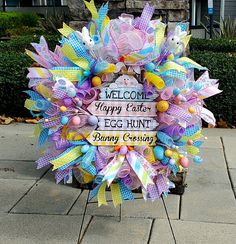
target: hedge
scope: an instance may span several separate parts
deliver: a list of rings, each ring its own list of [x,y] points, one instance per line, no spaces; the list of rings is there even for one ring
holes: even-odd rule
[[[190,43],[190,49],[194,51],[204,51],[223,52],[235,52],[236,50],[236,39],[231,39],[233,40],[227,39],[212,39],[214,40],[208,39],[199,39],[191,38]]]
[[[207,107],[215,114],[217,121],[220,118],[222,118],[230,124],[235,126],[236,122],[236,100],[235,102],[236,94],[236,54],[207,51],[193,51],[192,49],[190,57],[191,58],[202,65],[208,67],[209,71],[210,77],[215,79],[219,79],[219,88],[224,92],[215,96],[209,98],[205,100]]]
[[[39,36],[24,36],[8,41],[0,42],[0,102],[0,114],[4,114],[12,116],[31,116],[28,110],[24,108],[24,100],[26,99],[27,95],[23,93],[24,90],[28,90],[28,79],[26,78],[27,72],[27,68],[31,66],[33,62],[33,60],[27,56],[24,52],[26,48],[33,50],[30,44],[32,42],[39,42]],[[49,47],[53,50],[58,42],[58,36],[46,36],[46,40],[48,41]]]
[[[28,82],[26,78],[27,73],[27,69],[32,63],[31,59],[27,57],[27,55],[20,53],[9,53],[5,52],[5,53],[0,52],[0,99],[1,103],[0,104],[0,114],[4,114],[14,116],[29,116],[29,112],[24,108],[24,101],[27,96],[21,91],[28,90],[28,85],[27,87]]]
[[[30,43],[34,42],[39,43],[40,35],[28,35],[24,36],[20,36],[9,41],[0,41],[0,53],[3,52],[19,52],[24,53],[25,51],[25,49],[33,50],[33,48]],[[59,41],[59,35],[44,35],[50,49],[53,50],[58,43]]]
[[[38,26],[39,18],[35,13],[29,13],[11,12],[0,12],[0,36],[6,35],[6,30],[20,27],[25,26],[31,27],[35,27]]]

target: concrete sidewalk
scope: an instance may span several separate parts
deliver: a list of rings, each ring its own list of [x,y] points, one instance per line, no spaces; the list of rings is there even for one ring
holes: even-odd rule
[[[34,161],[41,155],[37,150],[37,145],[32,135],[33,126],[25,124],[12,124],[7,126],[0,126],[0,244],[24,244],[45,243],[54,244],[68,243],[77,244],[79,231],[86,200],[87,193],[65,185],[56,185],[52,174],[46,169],[36,171]],[[188,188],[183,196],[171,195],[165,200],[176,240],[178,244],[205,244],[231,244],[236,242],[236,204],[235,200],[236,182],[236,130],[226,129],[205,129],[205,134],[208,138],[202,149],[202,155],[205,163],[199,166],[191,165],[187,177]],[[132,202],[127,202],[122,205],[122,221],[118,222],[119,208],[114,208],[111,203],[105,207],[98,208],[96,203],[89,204],[84,226],[82,244],[89,244],[124,243],[141,244],[145,243],[156,244],[172,244],[174,240],[167,220],[162,201],[148,202],[141,200],[136,200]]]

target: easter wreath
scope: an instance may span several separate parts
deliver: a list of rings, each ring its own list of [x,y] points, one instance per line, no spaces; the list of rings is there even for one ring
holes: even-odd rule
[[[168,193],[170,188],[176,187],[168,178],[171,172],[175,175],[189,166],[190,160],[198,164],[202,162],[202,158],[198,154],[204,138],[202,134],[201,118],[211,124],[215,124],[214,116],[204,105],[203,99],[221,92],[218,88],[217,80],[209,78],[207,68],[203,67],[184,55],[184,51],[188,44],[190,38],[183,23],[177,24],[176,29],[165,34],[166,26],[160,19],[151,20],[154,10],[151,5],[146,4],[140,17],[135,17],[128,14],[121,14],[119,18],[110,20],[107,15],[108,9],[108,3],[102,5],[98,11],[93,1],[85,3],[93,16],[87,26],[82,28],[82,32],[74,30],[65,24],[59,31],[63,36],[59,44],[53,52],[49,50],[45,39],[41,36],[39,44],[33,43],[36,53],[26,50],[27,54],[38,63],[39,67],[31,67],[28,74],[30,90],[25,92],[31,97],[25,101],[25,107],[29,109],[33,116],[41,116],[35,131],[39,138],[39,145],[44,147],[44,154],[37,162],[37,169],[50,165],[55,173],[56,182],[70,183],[72,175],[82,184],[92,183],[93,189],[90,193],[91,198],[97,196],[99,205],[106,204],[105,190],[107,186],[111,189],[114,206],[121,204],[123,200],[134,200],[133,190],[141,189],[143,198],[155,200]],[[195,81],[194,77],[194,69],[203,70],[203,74]]]

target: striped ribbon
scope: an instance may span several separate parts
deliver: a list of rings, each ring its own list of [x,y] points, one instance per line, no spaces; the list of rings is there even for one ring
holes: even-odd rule
[[[128,162],[141,182],[144,188],[147,189],[148,185],[150,184],[154,184],[152,178],[151,180],[150,173],[146,170],[141,163],[140,158],[138,158],[134,151],[128,151],[130,152],[126,154],[126,158]]]
[[[103,175],[104,175],[104,177],[102,181],[107,181],[108,186],[110,185],[115,178],[122,165],[124,161],[125,157],[124,155],[117,155],[119,156],[115,156],[113,160],[98,174]]]

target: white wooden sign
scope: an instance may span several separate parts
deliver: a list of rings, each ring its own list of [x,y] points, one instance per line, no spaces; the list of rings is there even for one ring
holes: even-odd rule
[[[92,145],[97,146],[108,146],[123,145],[127,145],[131,146],[140,145],[154,146],[156,142],[157,138],[156,135],[157,131],[146,131],[148,132],[142,131],[94,131],[86,138]]]
[[[130,88],[112,88],[114,89],[108,88],[102,88],[99,97],[100,95],[100,100],[107,100],[134,101],[152,101],[158,97],[158,96],[157,92],[150,96],[147,96],[142,88],[134,88],[128,87]]]
[[[156,104],[155,102],[134,102],[114,101],[93,101],[87,108],[90,113],[97,116],[138,116],[136,117],[140,116],[157,117]]]
[[[156,120],[151,117],[99,117],[98,130],[144,130],[150,131],[151,130],[155,130],[156,128],[159,124]]]

